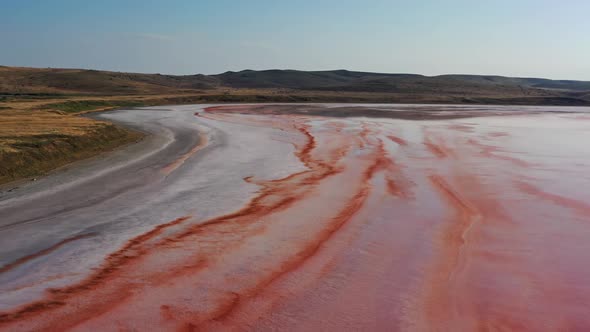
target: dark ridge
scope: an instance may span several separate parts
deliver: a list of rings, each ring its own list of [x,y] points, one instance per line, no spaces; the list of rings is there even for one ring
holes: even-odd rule
[[[537,104],[548,102],[553,104],[580,105],[590,104],[590,82],[583,81],[509,77],[490,75],[451,75],[429,76],[401,73],[395,74],[349,71],[344,69],[320,71],[282,70],[278,69],[230,71],[215,75],[206,75],[198,74],[181,76],[160,74],[145,74],[76,69],[0,67],[0,89],[4,98],[11,96],[92,95],[111,95],[200,93],[222,89],[228,91],[234,89],[254,89],[279,90],[260,94],[287,95],[316,93],[325,95],[326,92],[337,93],[339,97],[325,97],[343,101],[345,95],[351,99],[367,99],[358,93],[372,93],[380,95],[370,99],[389,100],[403,102],[448,102],[471,103],[494,101]]]

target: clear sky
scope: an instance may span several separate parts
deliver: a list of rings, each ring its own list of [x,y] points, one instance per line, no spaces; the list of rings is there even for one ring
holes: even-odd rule
[[[178,74],[217,73],[232,70],[273,68],[311,70],[346,69],[352,70],[433,75],[450,73],[481,74],[590,80],[590,0],[584,0],[364,0],[170,0],[166,1],[144,0],[0,0],[0,64],[15,66],[91,68],[123,71]]]

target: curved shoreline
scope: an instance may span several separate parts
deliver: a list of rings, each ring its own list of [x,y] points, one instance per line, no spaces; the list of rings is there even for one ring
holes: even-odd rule
[[[41,178],[3,196],[0,202],[0,240],[3,244],[0,265],[6,266],[18,260],[43,251],[67,238],[74,238],[86,233],[100,233],[103,227],[97,225],[93,230],[92,224],[76,226],[71,216],[79,214],[75,219],[84,218],[84,211],[105,205],[114,205],[116,201],[149,187],[162,178],[159,169],[201,143],[199,133],[190,129],[181,135],[159,126],[138,124],[127,121],[119,121],[115,118],[115,123],[150,133],[142,141],[87,159],[73,163],[54,171],[46,177]],[[100,120],[111,120],[112,116],[119,117],[126,111],[119,111],[95,115]],[[20,242],[15,241],[28,233],[32,234],[29,241]],[[50,232],[41,236],[35,231],[45,228]]]
[[[29,270],[36,266],[49,264],[54,259],[62,260],[63,251],[77,250],[94,248],[92,257],[70,257],[62,263],[52,263],[56,266],[67,264],[66,270],[71,269],[70,276],[52,277],[45,287],[43,283],[29,287],[32,294],[38,294],[45,288],[74,282],[99,265],[107,254],[117,250],[124,242],[169,220],[177,219],[179,211],[187,211],[182,215],[190,215],[194,205],[183,202],[209,196],[206,191],[199,191],[194,195],[184,196],[186,178],[195,173],[206,182],[240,181],[239,187],[228,204],[217,204],[200,211],[201,218],[227,213],[234,209],[233,203],[247,202],[258,186],[254,184],[243,182],[243,176],[230,177],[224,176],[218,180],[206,178],[195,164],[203,164],[204,169],[217,169],[221,171],[220,167],[206,165],[212,162],[216,163],[225,159],[225,151],[242,150],[226,140],[224,132],[196,119],[193,106],[186,110],[182,107],[160,110],[150,109],[108,112],[97,115],[101,120],[107,119],[123,125],[130,124],[149,132],[148,138],[137,144],[109,153],[104,157],[85,161],[32,183],[0,201],[0,242],[4,243],[0,250],[0,266],[6,266],[28,257],[32,257],[15,269],[0,274],[0,291],[5,293],[4,299],[0,299],[0,307],[4,307],[21,298],[33,295],[8,295],[13,283],[20,284],[19,279],[38,278]],[[77,238],[81,236],[80,240],[59,247],[41,260],[37,258],[39,252],[43,252],[68,238]],[[69,261],[83,259],[84,263],[71,265]],[[275,149],[289,151],[291,147],[280,147],[276,145]],[[82,235],[89,233],[96,234],[91,239]],[[203,159],[214,153],[216,158]]]

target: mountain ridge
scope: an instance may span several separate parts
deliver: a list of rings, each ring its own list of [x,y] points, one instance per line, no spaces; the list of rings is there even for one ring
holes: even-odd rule
[[[213,75],[196,74],[184,75],[151,74],[93,70],[87,69],[8,67],[0,65],[0,95],[29,94],[102,95],[134,95],[210,93],[214,91],[221,91],[254,90],[265,94],[304,93],[357,94],[361,93],[379,95],[380,100],[440,102],[478,103],[513,101],[517,103],[544,104],[590,105],[590,81],[566,80],[554,80],[542,78],[528,78],[491,75],[453,74],[430,76],[407,73],[380,73],[344,70],[305,71],[288,69],[279,69],[230,71]]]

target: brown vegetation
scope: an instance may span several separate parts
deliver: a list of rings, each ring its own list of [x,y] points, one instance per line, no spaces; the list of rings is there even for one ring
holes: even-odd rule
[[[76,96],[133,96],[190,95],[189,99],[178,102],[350,102],[390,102],[413,103],[496,104],[567,105],[590,105],[590,82],[475,75],[457,75],[427,76],[411,74],[391,74],[356,72],[343,70],[319,71],[276,70],[228,72],[217,75],[169,75],[128,73],[92,70],[70,69],[0,67],[0,102],[16,99],[52,99]]]
[[[28,111],[17,110],[0,112],[0,184],[8,182],[25,177],[37,176],[76,160],[90,157],[97,154],[140,139],[141,134],[121,128],[111,124],[82,117],[61,114],[48,111]]]

